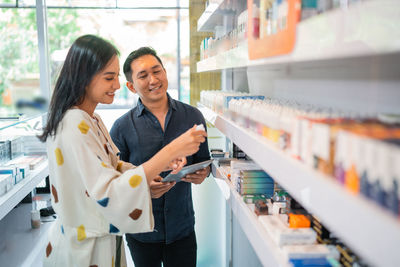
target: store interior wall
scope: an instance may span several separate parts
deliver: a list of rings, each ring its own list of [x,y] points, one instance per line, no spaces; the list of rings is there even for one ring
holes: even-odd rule
[[[205,90],[221,90],[221,75],[219,71],[215,72],[198,73],[197,70],[196,64],[200,59],[200,47],[201,41],[206,37],[212,36],[212,33],[205,33],[197,31],[197,22],[204,10],[206,1],[204,0],[189,0],[189,5],[190,49],[190,103],[195,106],[200,99],[200,91]]]

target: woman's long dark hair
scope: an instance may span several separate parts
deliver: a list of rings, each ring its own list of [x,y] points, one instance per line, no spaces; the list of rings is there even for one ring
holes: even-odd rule
[[[48,137],[56,134],[57,128],[60,122],[63,118],[66,111],[72,107],[81,104],[84,99],[86,92],[86,88],[97,73],[102,70],[115,55],[119,55],[119,51],[109,42],[99,37],[92,35],[84,35],[75,40],[68,52],[54,89],[49,108],[48,114],[47,123],[42,134],[38,137],[44,143]]]

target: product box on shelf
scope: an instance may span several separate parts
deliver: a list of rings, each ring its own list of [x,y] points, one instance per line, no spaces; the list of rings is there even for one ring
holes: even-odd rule
[[[46,147],[45,143],[41,142],[37,137],[38,136],[34,136],[30,135],[32,136],[24,136],[22,140],[24,149],[24,153],[28,155],[33,154],[45,154],[46,152]]]
[[[8,140],[4,141],[0,141],[0,164],[6,162],[11,159],[11,142]]]
[[[13,165],[14,166],[0,166],[0,174],[4,174],[11,175],[12,179],[12,181],[13,185],[20,181],[21,177],[20,173],[19,168]]]
[[[12,189],[13,185],[13,178],[12,174],[0,174],[0,196],[4,195],[5,194],[10,190]]]
[[[11,159],[13,159],[18,157],[24,154],[24,146],[22,137],[15,137],[11,139],[10,138],[11,148]]]
[[[310,228],[301,228],[293,229],[288,227],[278,215],[270,215],[264,216],[265,215],[257,217],[271,237],[276,243],[278,246],[291,245],[297,245],[314,244],[316,241],[316,232]]]
[[[23,172],[25,177],[29,174],[29,172],[36,169],[41,163],[47,159],[47,156],[43,154],[39,154],[35,155],[30,155],[22,156],[12,160],[7,163],[7,166],[11,166],[14,165],[20,167],[18,168],[23,168]]]
[[[312,244],[310,245],[301,245],[303,246],[295,245],[291,245],[283,246],[282,249],[284,256],[289,260],[298,259],[296,260],[305,259],[324,259],[329,258],[333,254],[327,245],[317,244]],[[337,254],[339,253],[334,253]]]
[[[252,195],[264,195],[269,198],[272,197],[274,190],[274,183],[273,179],[258,166],[258,165],[251,161],[240,160],[231,161],[231,179],[232,183],[235,187],[236,191],[243,195],[251,194]]]

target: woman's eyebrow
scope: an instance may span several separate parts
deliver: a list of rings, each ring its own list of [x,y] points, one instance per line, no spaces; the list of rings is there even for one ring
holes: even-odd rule
[[[110,74],[114,75],[117,73],[115,72],[106,72],[102,74],[105,75],[109,75]]]

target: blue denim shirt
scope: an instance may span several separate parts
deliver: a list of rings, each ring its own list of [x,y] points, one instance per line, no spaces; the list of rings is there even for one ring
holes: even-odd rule
[[[190,128],[195,124],[202,124],[206,127],[205,121],[200,111],[196,108],[173,99],[168,94],[169,108],[165,121],[165,126],[163,131],[160,124],[157,119],[143,104],[139,99],[137,106],[116,120],[110,132],[113,141],[120,151],[120,159],[138,166],[147,161],[167,144]],[[150,233],[130,234],[130,236],[142,242],[165,242],[168,244],[185,237],[194,231],[194,223],[195,223],[192,199],[191,183],[183,182],[179,182],[161,197],[157,199],[152,199],[153,212],[155,221],[155,231]],[[200,145],[199,151],[195,154],[187,158],[187,165],[203,161],[210,158],[207,141]],[[160,176],[165,177],[169,172],[163,172]]]

